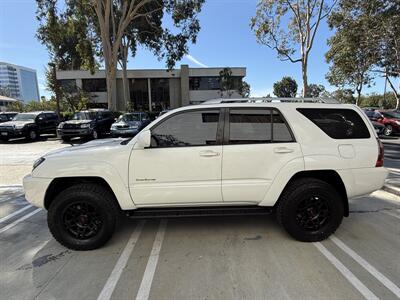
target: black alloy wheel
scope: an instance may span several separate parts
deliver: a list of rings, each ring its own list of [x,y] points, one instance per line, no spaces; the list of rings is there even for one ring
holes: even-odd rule
[[[325,199],[318,196],[312,196],[305,199],[298,204],[296,212],[296,221],[300,227],[307,231],[317,231],[323,227],[329,220],[330,214],[330,210],[329,203]]]
[[[62,214],[63,224],[67,232],[72,236],[77,239],[83,240],[88,239],[96,235],[100,230],[103,224],[103,217],[98,207],[91,203],[84,201],[77,201],[68,205],[64,210]]]

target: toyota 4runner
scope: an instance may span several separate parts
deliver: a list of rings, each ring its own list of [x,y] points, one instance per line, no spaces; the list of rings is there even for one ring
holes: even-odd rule
[[[381,188],[388,173],[383,166],[383,147],[366,115],[357,107],[352,105],[307,103],[234,103],[206,104],[181,108],[169,112],[156,119],[132,139],[115,139],[96,141],[55,151],[38,159],[34,164],[32,173],[24,178],[24,186],[27,200],[36,206],[46,208],[48,215],[48,225],[55,239],[68,248],[86,250],[98,248],[109,240],[113,233],[118,215],[121,211],[133,218],[206,215],[263,214],[275,212],[279,222],[291,236],[300,241],[313,242],[325,239],[339,227],[343,217],[349,215],[348,199],[369,193]]]

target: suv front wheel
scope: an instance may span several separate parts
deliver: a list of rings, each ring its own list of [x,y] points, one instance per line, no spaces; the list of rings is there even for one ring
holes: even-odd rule
[[[334,233],[341,223],[344,213],[342,198],[336,190],[329,184],[323,181],[312,178],[303,178],[292,182],[284,191],[278,203],[277,210],[277,215],[278,221],[292,237],[300,241],[307,242],[313,242],[322,241]]]
[[[57,241],[66,247],[75,250],[90,250],[98,248],[105,244],[111,237],[114,231],[119,211],[115,201],[114,197],[109,190],[97,184],[86,183],[84,184],[78,184],[68,188],[60,193],[52,202],[48,210],[48,225],[52,234]]]

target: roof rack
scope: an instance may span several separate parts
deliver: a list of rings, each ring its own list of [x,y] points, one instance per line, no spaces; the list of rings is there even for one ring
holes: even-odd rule
[[[212,99],[204,102],[201,104],[213,104],[236,103],[315,103],[336,104],[340,104],[340,102],[335,99],[331,98],[324,97],[308,98],[296,98],[272,97],[266,98],[237,98],[233,99],[227,98]]]

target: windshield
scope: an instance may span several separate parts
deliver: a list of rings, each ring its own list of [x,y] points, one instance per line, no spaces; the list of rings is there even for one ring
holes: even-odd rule
[[[96,113],[92,112],[78,112],[76,113],[75,113],[72,119],[73,120],[91,120],[95,119],[96,115]]]
[[[15,116],[13,120],[16,121],[24,121],[31,120],[33,121],[35,119],[36,115],[34,114],[19,114]]]
[[[140,114],[126,114],[124,115],[123,115],[119,117],[119,121],[123,120],[123,121],[127,122],[140,121]]]

